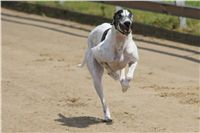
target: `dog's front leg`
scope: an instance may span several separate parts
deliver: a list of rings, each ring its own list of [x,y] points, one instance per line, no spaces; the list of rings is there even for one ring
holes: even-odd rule
[[[124,68],[120,70],[120,81],[125,80],[125,68]]]
[[[122,89],[123,93],[124,91],[125,93],[130,86],[129,84],[132,79],[133,79],[134,73],[135,70],[137,65],[137,61],[135,62],[130,62],[129,65],[128,72],[126,76],[125,80],[123,80],[121,81]]]
[[[126,79],[125,74],[125,68],[124,68],[120,70],[120,81],[122,89],[122,92],[125,92],[129,87],[129,83]]]
[[[133,78],[135,69],[137,65],[137,61],[135,62],[130,62],[129,65],[128,72],[126,77],[128,81],[131,81]]]

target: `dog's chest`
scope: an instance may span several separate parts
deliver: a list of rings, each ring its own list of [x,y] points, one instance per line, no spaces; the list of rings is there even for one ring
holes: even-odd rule
[[[110,59],[105,62],[109,67],[109,69],[110,67],[112,71],[116,71],[121,69],[125,67],[129,61],[129,58],[126,53],[125,48],[125,44],[126,46],[125,42],[120,40],[120,42],[118,39],[118,43],[114,45],[111,46],[114,46],[110,49],[115,49],[112,53],[112,55],[110,51],[107,51],[107,53],[110,53]]]
[[[122,50],[118,52],[122,52],[122,53],[116,53],[113,60],[111,62],[107,62],[107,63],[112,70],[115,71],[119,70],[125,67],[129,61],[129,58],[123,53],[124,51]]]

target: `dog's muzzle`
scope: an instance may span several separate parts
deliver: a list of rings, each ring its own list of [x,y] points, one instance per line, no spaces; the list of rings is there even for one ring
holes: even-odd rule
[[[127,21],[121,22],[119,24],[120,29],[123,34],[127,35],[131,32],[131,28],[132,22],[128,20]]]

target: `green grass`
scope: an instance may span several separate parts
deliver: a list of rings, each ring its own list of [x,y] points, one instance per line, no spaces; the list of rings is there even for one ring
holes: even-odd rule
[[[196,0],[197,1],[191,0],[186,0],[185,3],[186,6],[199,7],[200,7],[200,1]],[[175,0],[163,0],[164,2],[171,3],[175,3]]]
[[[134,19],[137,23],[138,22],[166,29],[176,31],[192,34],[200,36],[200,21],[195,19],[191,19],[187,18],[187,26],[189,26],[185,29],[180,29],[179,26],[179,19],[177,16],[173,16],[157,13],[149,12],[140,10],[132,9],[131,9],[134,14]],[[75,1],[66,1],[62,4],[61,4],[57,1],[37,1],[33,3],[46,5],[55,7],[69,10],[82,13],[95,15],[99,16],[103,16],[107,18],[112,18],[113,14],[115,11],[115,6],[114,6],[103,4],[93,2]],[[200,1],[186,1],[186,5],[200,7]],[[164,1],[171,3],[175,1]]]
[[[186,4],[187,6],[200,7],[200,1],[186,1]]]

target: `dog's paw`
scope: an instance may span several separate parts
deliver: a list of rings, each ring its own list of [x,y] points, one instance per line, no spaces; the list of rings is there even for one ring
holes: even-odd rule
[[[102,122],[107,123],[108,123],[108,124],[113,122],[112,119],[103,119]]]
[[[129,88],[131,87],[127,86],[123,86],[122,88],[122,92],[125,93],[128,89]]]
[[[83,64],[78,64],[77,67],[82,68],[83,66]]]
[[[102,121],[106,123],[112,123],[112,118],[110,117],[110,113],[109,115],[104,116],[104,119]]]
[[[128,89],[129,87],[130,89],[129,81],[127,80],[122,80],[120,81],[122,88],[122,92],[126,92]]]

